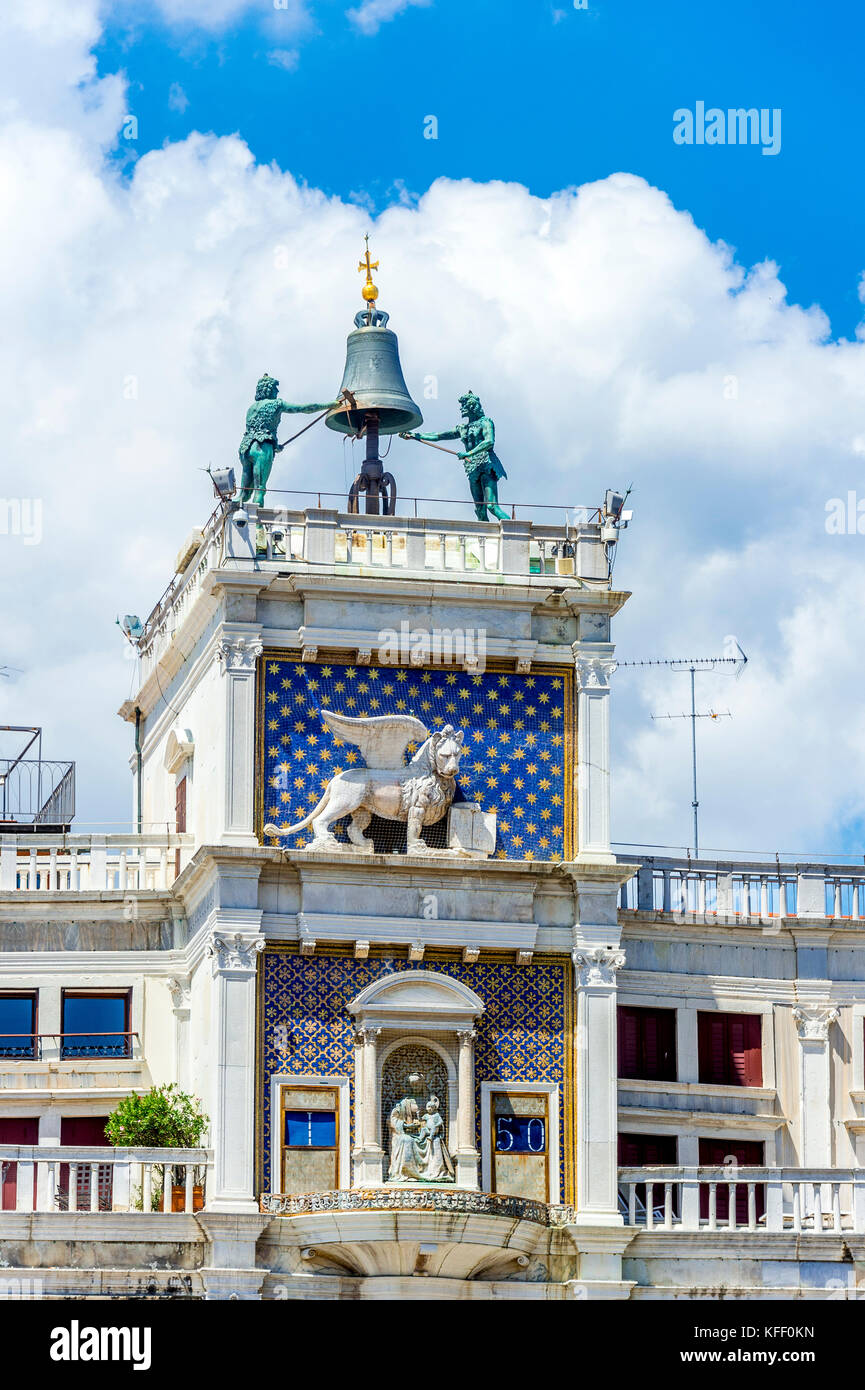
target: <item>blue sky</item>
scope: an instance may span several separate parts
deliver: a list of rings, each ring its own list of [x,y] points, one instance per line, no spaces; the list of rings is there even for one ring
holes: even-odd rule
[[[690,6],[627,0],[588,0],[588,9],[576,10],[571,0],[440,0],[428,6],[407,9],[369,35],[348,21],[342,0],[318,0],[309,25],[261,0],[219,31],[164,21],[151,9],[112,8],[98,53],[100,71],[127,73],[130,109],[139,118],[138,155],[196,130],[242,134],[259,162],[273,161],[324,192],[369,199],[378,212],[401,195],[422,194],[436,177],[517,180],[539,196],[621,171],[639,174],[668,193],[711,237],[732,244],[741,263],[776,259],[791,300],[807,306],[817,300],[829,316],[834,336],[853,336],[861,313],[856,287],[865,263],[865,207],[860,166],[865,124],[861,99],[862,8],[845,0],[819,5],[807,0],[768,4],[745,0]],[[781,108],[783,141],[778,155],[764,156],[758,146],[678,147],[672,140],[673,111],[700,101],[719,107]],[[438,140],[423,139],[423,117],[438,118]]]

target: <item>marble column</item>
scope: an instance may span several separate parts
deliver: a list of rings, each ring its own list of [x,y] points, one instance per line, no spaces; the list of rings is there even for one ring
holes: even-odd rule
[[[204,953],[212,962],[212,1014],[215,1049],[214,1086],[211,1118],[214,1164],[207,1196],[207,1210],[237,1213],[257,1213],[254,1161],[256,973],[258,957],[265,947],[265,938],[249,930],[232,931],[221,928],[212,932]]]
[[[614,863],[610,842],[610,738],[609,715],[610,680],[616,665],[610,644],[589,644],[578,642],[573,644],[578,696],[577,720],[577,857]]]
[[[248,629],[241,633],[224,631],[217,646],[217,658],[222,669],[225,685],[224,802],[222,842],[251,846],[258,843],[254,832],[255,714],[256,664],[263,650],[261,636]]]
[[[800,1152],[799,1159],[801,1166],[824,1168],[832,1166],[831,1053],[829,1037],[831,1025],[840,1017],[838,1008],[826,1005],[803,1005],[793,1009],[799,1040],[799,1078]]]
[[[473,1028],[456,1032],[459,1045],[458,1071],[457,1145],[453,1154],[455,1165],[457,1186],[474,1190],[478,1188],[478,1166],[479,1156],[475,1144],[475,1107],[474,1042],[477,1034]]]
[[[624,952],[613,946],[579,946],[572,953],[575,971],[577,1039],[576,1082],[577,1142],[576,1147],[577,1189],[577,1221],[582,1224],[603,1225],[622,1225],[618,1207],[617,974],[625,962]]]
[[[363,1026],[355,1032],[355,1055],[356,1063],[355,1086],[356,1128],[357,1141],[353,1153],[353,1186],[381,1185],[383,1178],[384,1153],[379,1135],[377,1060],[377,1042],[382,1029],[378,1027]]]

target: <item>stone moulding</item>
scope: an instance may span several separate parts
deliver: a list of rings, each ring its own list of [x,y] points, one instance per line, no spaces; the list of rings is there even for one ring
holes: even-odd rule
[[[498,1216],[531,1222],[546,1227],[563,1227],[574,1223],[576,1216],[574,1207],[563,1205],[552,1205],[526,1198],[458,1190],[417,1189],[403,1188],[389,1190],[375,1189],[340,1190],[298,1195],[263,1193],[260,1198],[260,1211],[272,1215],[296,1216],[335,1211],[375,1211],[386,1210],[455,1212],[475,1215]]]

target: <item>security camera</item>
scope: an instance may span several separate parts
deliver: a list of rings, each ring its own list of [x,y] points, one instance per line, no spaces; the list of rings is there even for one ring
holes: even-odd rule
[[[235,525],[240,529],[244,529],[248,523],[248,515],[244,508],[240,507],[233,513],[232,518]]]

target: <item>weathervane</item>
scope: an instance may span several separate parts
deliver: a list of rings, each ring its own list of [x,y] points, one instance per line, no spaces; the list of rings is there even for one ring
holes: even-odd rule
[[[358,272],[366,272],[366,281],[362,289],[362,296],[367,303],[374,306],[378,296],[378,289],[372,279],[372,270],[379,269],[379,261],[370,261],[369,234],[365,234],[365,258],[358,263]]]

